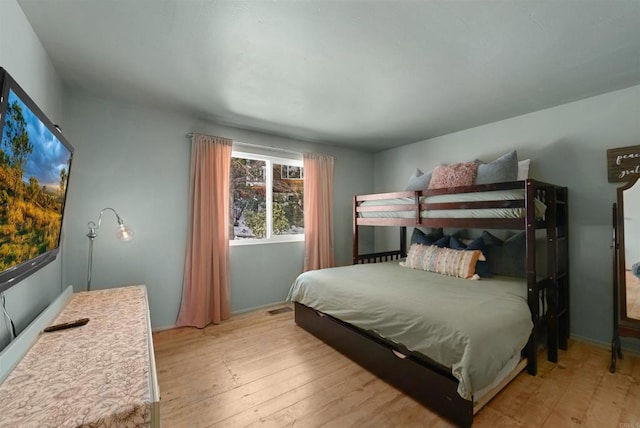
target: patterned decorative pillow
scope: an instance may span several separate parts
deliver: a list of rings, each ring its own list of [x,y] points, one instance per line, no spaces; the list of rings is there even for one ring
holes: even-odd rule
[[[449,243],[449,248],[460,250],[465,250],[469,251],[474,250],[478,250],[482,252],[486,260],[486,255],[487,251],[486,246],[482,237],[477,238],[477,239],[465,242],[466,240],[459,239],[451,235]],[[476,273],[482,278],[488,278],[493,277],[488,260],[483,261],[479,259],[476,265]]]
[[[429,183],[429,189],[434,189],[455,187],[472,185],[475,180],[479,165],[475,162],[465,162],[442,166],[438,166],[433,170],[430,182]]]
[[[475,274],[475,270],[477,262],[482,257],[482,252],[477,250],[471,251],[448,249],[450,248],[440,248],[436,246],[426,246],[418,244],[413,244],[410,248],[409,252],[405,261],[400,263],[401,266],[419,270],[422,270],[463,278],[479,279],[479,276]]]

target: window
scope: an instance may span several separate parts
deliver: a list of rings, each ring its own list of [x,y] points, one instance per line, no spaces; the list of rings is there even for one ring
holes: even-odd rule
[[[243,152],[233,151],[231,162],[231,221],[233,228],[230,234],[230,241],[237,242],[300,241],[304,239],[303,194],[303,170],[302,161]]]

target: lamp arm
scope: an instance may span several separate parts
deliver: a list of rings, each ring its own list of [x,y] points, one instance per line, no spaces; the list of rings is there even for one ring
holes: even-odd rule
[[[123,226],[123,221],[117,212],[113,208],[107,207],[100,210],[99,217],[97,223],[90,221],[87,224],[89,231],[86,236],[91,240],[95,239],[97,236],[97,231],[100,229],[102,217],[105,211],[112,211],[115,215],[119,226]]]
[[[130,229],[125,228],[122,218],[119,215],[113,208],[107,207],[100,211],[97,223],[90,221],[87,223],[88,231],[86,235],[89,239],[90,243],[89,244],[88,263],[87,272],[87,291],[91,290],[92,269],[93,247],[93,242],[97,235],[97,231],[100,229],[102,217],[105,211],[111,211],[115,214],[118,224],[120,228],[128,233],[128,237],[127,240],[131,239],[132,233]]]

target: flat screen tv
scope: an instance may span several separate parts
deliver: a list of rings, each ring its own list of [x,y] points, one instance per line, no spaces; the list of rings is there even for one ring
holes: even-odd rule
[[[58,128],[48,119],[33,101],[4,69],[0,68],[0,267],[0,292],[4,291],[54,260],[59,252],[61,231],[73,150]]]

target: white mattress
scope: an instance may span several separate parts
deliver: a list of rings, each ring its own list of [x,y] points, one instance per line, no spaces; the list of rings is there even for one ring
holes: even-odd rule
[[[495,191],[437,195],[420,198],[420,203],[476,202],[481,201],[500,201],[521,200],[525,199],[524,189],[512,189]],[[424,210],[420,212],[421,218],[523,218],[526,214],[525,208],[491,208],[485,209]],[[409,211],[367,211],[358,213],[361,218],[414,218],[414,210]],[[415,203],[415,198],[396,198],[381,200],[363,201],[359,206],[366,207],[397,205],[410,205]],[[546,210],[546,205],[540,201],[536,199],[535,204],[536,218],[541,218]]]

